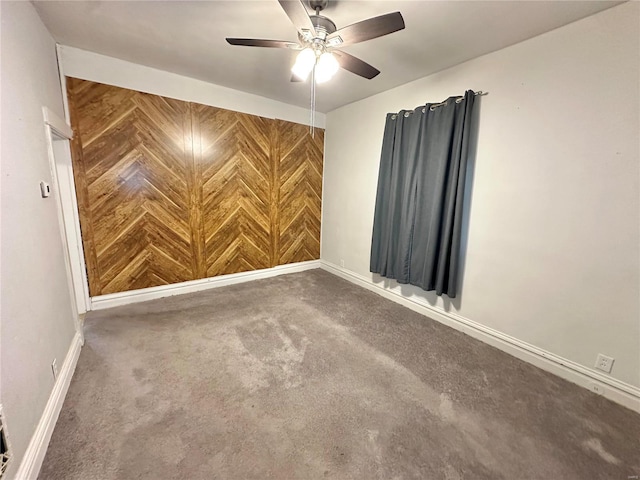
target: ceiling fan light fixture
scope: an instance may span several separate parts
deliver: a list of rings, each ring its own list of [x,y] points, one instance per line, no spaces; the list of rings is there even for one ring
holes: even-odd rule
[[[329,52],[324,52],[320,56],[316,65],[315,78],[317,83],[323,83],[331,79],[339,69],[339,64],[333,54]]]
[[[296,61],[291,70],[294,75],[301,80],[305,81],[309,74],[313,69],[316,62],[316,55],[313,49],[309,48],[305,48],[301,50],[297,56]]]

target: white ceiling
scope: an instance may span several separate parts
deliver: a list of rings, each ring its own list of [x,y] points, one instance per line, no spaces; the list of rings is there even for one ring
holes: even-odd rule
[[[229,46],[224,37],[247,37],[297,41],[296,31],[276,0],[192,1],[92,1],[33,1],[41,18],[59,43],[176,73],[304,107],[309,106],[309,85],[290,82],[290,70],[296,52],[284,49]],[[333,20],[339,28],[370,17],[399,10],[404,16],[407,29],[343,49],[378,68],[382,73],[373,80],[367,80],[342,70],[329,82],[318,87],[317,110],[325,112],[540,34],[613,6],[622,2],[600,1],[369,1],[335,0],[322,13]]]

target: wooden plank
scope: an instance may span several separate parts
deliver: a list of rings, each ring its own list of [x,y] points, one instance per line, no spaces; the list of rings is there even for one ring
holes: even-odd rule
[[[71,78],[67,78],[67,84],[70,119],[74,134],[70,144],[72,163],[81,230],[81,234],[85,256],[89,289],[89,296],[101,295],[100,273],[97,264],[97,257],[94,242],[91,213],[88,198],[88,187],[86,183],[86,174],[83,156],[81,133],[79,127],[80,117],[76,107],[76,94],[78,87],[82,86],[81,81]]]
[[[195,112],[197,107],[193,104],[189,104],[189,111],[188,122],[185,126],[185,147],[191,155],[188,171],[189,207],[189,221],[191,233],[191,240],[193,256],[192,262],[193,274],[193,279],[199,279],[207,277],[206,267],[204,222],[202,216],[203,207],[202,192],[202,152],[200,126],[199,121]]]
[[[202,105],[196,105],[195,110],[200,128],[203,195],[203,211],[207,272],[210,276],[271,267],[271,140],[272,120]]]
[[[194,279],[194,271],[190,212],[192,179],[191,133],[184,130],[190,123],[190,108],[186,102],[76,79],[71,79],[70,83],[70,107],[73,112],[72,123],[81,147],[74,150],[74,158],[77,165],[76,181],[85,194],[79,196],[83,234],[87,244],[91,295],[105,294]]]
[[[278,254],[278,265],[318,259],[320,255],[320,234],[324,131],[315,128],[314,136],[310,135],[307,126],[280,120],[278,124],[277,146],[278,154],[278,238],[277,242]]]

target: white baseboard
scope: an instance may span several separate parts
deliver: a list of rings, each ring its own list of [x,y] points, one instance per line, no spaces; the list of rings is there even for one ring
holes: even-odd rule
[[[35,480],[38,476],[54,429],[66,396],[81,350],[81,334],[76,332],[62,366],[42,415],[15,476],[15,480]]]
[[[636,387],[564,358],[452,312],[448,312],[415,299],[406,297],[397,291],[374,283],[371,279],[328,262],[321,260],[321,268],[340,277],[365,288],[421,314],[469,335],[533,365],[598,394],[635,411],[640,412],[640,388]]]
[[[92,297],[90,310],[98,310],[171,296],[195,292],[261,279],[268,278],[284,274],[299,272],[311,269],[320,268],[320,260],[309,261],[277,266],[271,268],[225,275],[161,286],[123,292]]]

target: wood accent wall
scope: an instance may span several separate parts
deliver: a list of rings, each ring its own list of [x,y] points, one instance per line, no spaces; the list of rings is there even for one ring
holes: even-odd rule
[[[324,131],[316,129],[314,138],[309,134],[308,126],[260,117],[67,77],[68,97],[73,131],[72,155],[82,234],[91,296],[106,294],[258,269],[319,258]]]
[[[277,132],[278,138],[276,144],[276,185],[275,212],[277,216],[275,223],[277,229],[274,263],[278,265],[304,261],[311,258],[320,258],[320,232],[324,131],[316,132],[314,139],[308,133],[308,126],[277,120]]]

